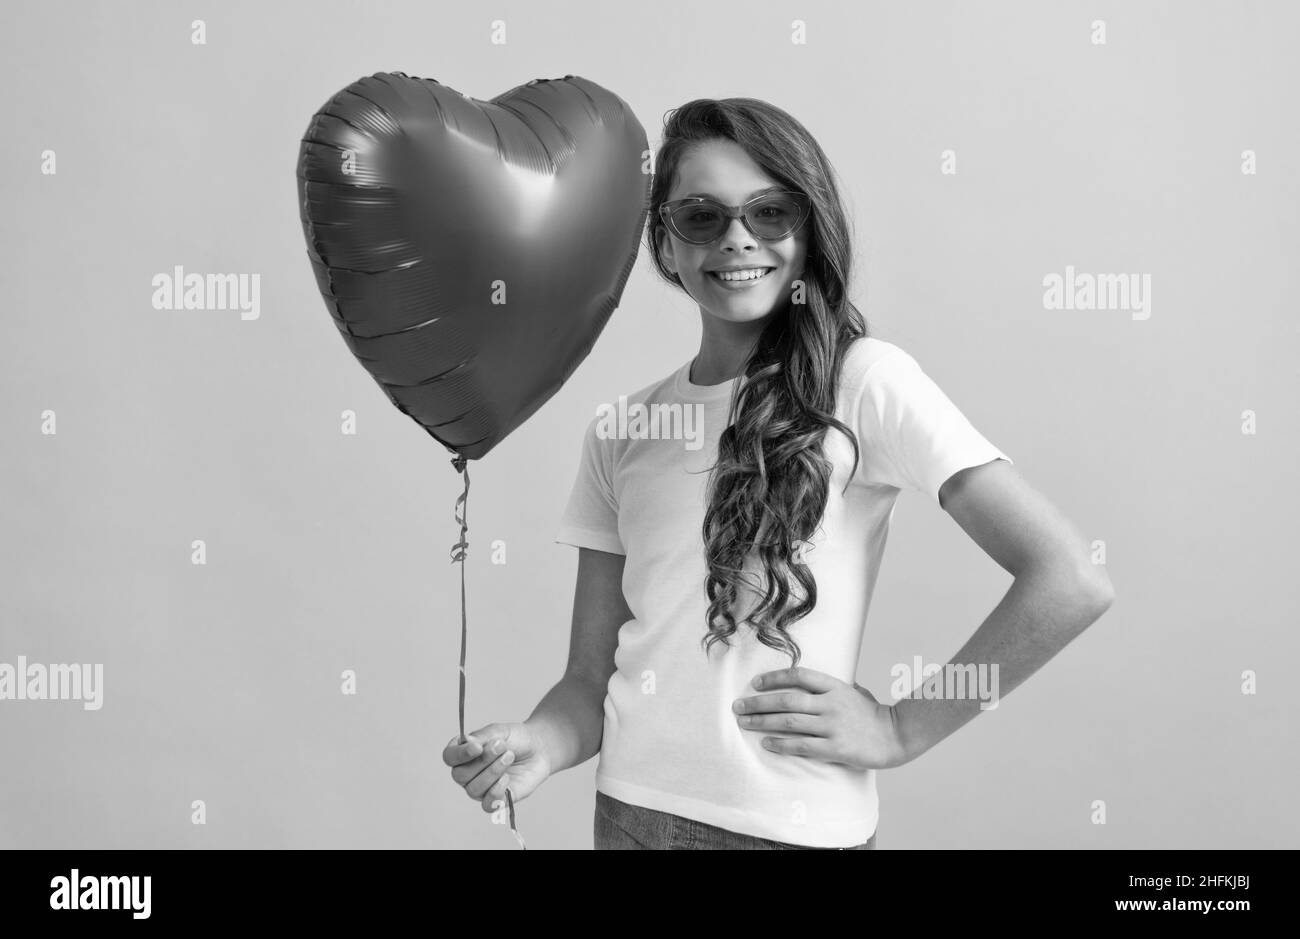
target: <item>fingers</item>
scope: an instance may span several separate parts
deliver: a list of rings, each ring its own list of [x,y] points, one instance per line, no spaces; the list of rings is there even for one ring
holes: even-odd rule
[[[459,784],[465,786],[478,777],[481,772],[500,758],[507,748],[504,739],[496,739],[487,743],[479,756],[454,767],[452,771],[452,779]]]
[[[798,736],[796,737],[764,737],[761,742],[762,747],[772,752],[821,760],[827,762],[840,762],[832,744],[824,738],[808,736]]]
[[[818,737],[829,736],[827,722],[818,715],[782,712],[774,713],[742,714],[737,718],[738,724],[743,730],[801,734]]]
[[[813,714],[823,713],[825,709],[824,702],[816,695],[801,691],[783,691],[743,697],[733,702],[733,711],[739,714],[785,711]]]
[[[465,785],[466,792],[473,799],[477,801],[484,801],[488,792],[497,782],[501,780],[514,758],[513,751],[506,750],[494,759],[479,773]]]
[[[457,766],[477,757],[483,753],[483,744],[471,734],[467,735],[466,743],[460,743],[460,735],[456,734],[448,743],[442,752],[444,763],[449,766]]]
[[[506,795],[506,789],[511,783],[509,775],[504,773],[491,787],[481,801],[483,811],[490,813],[507,804]]]
[[[485,812],[492,812],[506,801],[506,789],[510,781],[506,771],[516,759],[516,753],[507,747],[508,734],[497,735],[503,728],[490,725],[467,735],[464,743],[460,742],[460,735],[454,736],[443,749],[443,762],[452,767],[452,779],[464,788],[469,797],[480,802]]]
[[[816,693],[824,693],[833,689],[837,684],[841,684],[840,680],[826,673],[805,667],[798,666],[761,673],[753,679],[752,685],[757,689],[771,689],[779,687],[797,687]]]

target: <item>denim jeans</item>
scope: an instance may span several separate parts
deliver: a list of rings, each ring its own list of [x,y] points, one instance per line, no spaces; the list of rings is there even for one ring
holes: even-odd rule
[[[820,849],[812,846],[792,844],[734,832],[680,816],[626,803],[597,790],[594,820],[594,849],[599,850],[755,850]],[[875,848],[876,837],[874,833],[867,842],[851,847],[836,850],[863,850]]]

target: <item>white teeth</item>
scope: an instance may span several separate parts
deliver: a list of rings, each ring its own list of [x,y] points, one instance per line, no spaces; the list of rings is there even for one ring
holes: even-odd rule
[[[738,271],[719,271],[713,272],[719,279],[731,281],[742,280],[750,280],[760,278],[768,273],[768,269],[747,269]]]

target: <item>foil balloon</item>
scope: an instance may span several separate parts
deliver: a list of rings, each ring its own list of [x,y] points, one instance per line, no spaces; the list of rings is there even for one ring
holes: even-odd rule
[[[300,215],[316,283],[346,344],[398,409],[412,418],[460,460],[479,459],[542,406],[584,360],[616,307],[634,262],[648,209],[650,177],[642,168],[648,150],[645,131],[621,98],[581,76],[534,80],[487,101],[475,100],[436,81],[392,72],[363,77],[335,95],[314,115],[301,141],[297,173]]]

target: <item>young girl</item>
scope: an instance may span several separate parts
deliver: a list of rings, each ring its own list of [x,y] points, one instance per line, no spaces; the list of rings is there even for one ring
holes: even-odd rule
[[[1113,598],[1109,581],[1071,525],[1013,469],[1010,458],[981,435],[905,350],[871,335],[847,293],[853,253],[833,171],[821,148],[798,121],[765,101],[740,99],[690,101],[668,117],[652,190],[647,242],[658,272],[698,302],[703,334],[698,354],[667,377],[627,398],[627,408],[643,404],[656,430],[596,418],[587,426],[580,468],[556,541],[580,548],[568,669],[524,723],[492,723],[443,750],[454,780],[488,812],[502,803],[507,783],[518,802],[550,775],[600,755],[596,776],[595,848],[873,848],[878,814],[876,771],[911,761],[981,712],[975,695],[913,696],[887,706],[854,682],[865,622],[897,495],[907,488],[931,497],[1016,581],[953,661],[997,670],[996,689],[1005,695],[1104,612]]]

